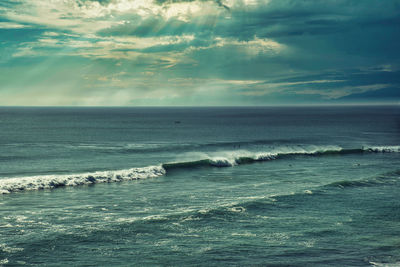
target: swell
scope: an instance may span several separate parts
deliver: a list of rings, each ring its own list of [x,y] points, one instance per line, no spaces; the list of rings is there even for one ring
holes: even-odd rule
[[[107,144],[88,144],[70,145],[66,145],[66,147],[74,149],[84,149],[95,150],[100,151],[104,153],[143,153],[166,152],[172,151],[175,152],[191,151],[195,150],[220,149],[238,149],[248,147],[261,146],[266,145],[285,144],[289,144],[295,142],[300,142],[303,140],[289,139],[274,139],[270,140],[261,140],[241,141],[237,142],[233,141],[229,142],[214,142],[198,144],[194,143],[172,143],[163,143],[123,144],[119,145]]]
[[[231,167],[236,165],[273,160],[295,155],[312,155],[333,154],[340,153],[343,149],[337,146],[311,146],[306,148],[300,147],[284,147],[277,150],[273,150],[266,152],[252,152],[244,150],[234,151],[229,151],[207,154],[203,153],[199,156],[200,158],[195,160],[179,162],[166,163],[161,166],[167,170],[185,168],[208,167]]]
[[[400,152],[400,146],[380,146],[344,149],[338,146],[310,146],[306,147],[291,147],[281,148],[277,150],[274,150],[267,152],[234,151],[225,153],[222,157],[217,154],[206,155],[206,158],[202,158],[197,160],[178,162],[174,162],[162,164],[163,168],[167,170],[186,168],[209,167],[231,167],[237,165],[280,159],[298,155],[301,156],[308,156],[339,155],[353,154],[372,153],[395,153]]]
[[[224,150],[232,149],[237,150],[243,148],[255,148],[266,145],[274,147],[275,144],[279,144],[278,149],[283,147],[281,145],[287,143],[288,150],[292,147],[296,150],[296,146],[292,146],[288,140],[271,140],[255,140],[257,141],[239,142],[221,142],[202,144],[191,144],[187,143],[179,144],[130,144],[122,146],[92,145],[67,146],[71,148],[82,149],[88,149],[101,151],[105,153],[144,153],[167,152],[181,152],[197,150],[216,149],[226,149]],[[366,152],[387,153],[400,152],[400,146],[364,146],[360,148],[346,149],[340,148],[340,154],[361,153]],[[338,147],[336,146],[330,146],[333,147],[332,151],[320,151],[326,154],[333,153],[337,153]],[[302,153],[307,154],[307,147],[316,147],[311,145],[307,146],[304,150],[298,153]],[[320,147],[324,150],[324,146]]]
[[[374,186],[384,184],[386,185],[394,182],[398,182],[398,180],[400,177],[400,170],[396,170],[396,171],[386,173],[372,178],[356,180],[344,180],[333,182],[324,186],[324,188],[332,188],[336,187],[344,189],[344,188],[363,187]]]
[[[365,147],[353,149],[344,149],[338,146],[315,146],[299,147],[284,147],[266,152],[234,151],[228,151],[208,154],[202,153],[199,159],[175,162],[165,163],[158,166],[150,166],[146,167],[112,171],[101,171],[88,173],[61,175],[51,175],[8,178],[0,179],[0,194],[5,194],[15,192],[30,190],[51,189],[60,187],[71,186],[87,185],[99,183],[107,183],[152,178],[165,175],[169,170],[178,169],[190,169],[204,167],[230,167],[242,164],[248,164],[285,158],[295,156],[313,156],[353,154],[362,153],[387,153],[400,152],[400,146]],[[344,182],[336,186],[345,186],[350,185],[355,182]]]
[[[303,201],[312,196],[325,198],[325,193],[326,193],[337,188],[343,189],[347,187],[358,187],[375,186],[393,184],[399,182],[400,174],[400,169],[392,172],[388,172],[368,179],[349,181],[340,181],[316,187],[311,190],[304,190],[294,193],[286,193],[264,196],[252,197],[244,201],[236,201],[226,205],[219,206],[205,210],[198,211],[191,215],[197,218],[206,218],[210,217],[214,218],[220,216],[224,217],[238,213],[249,211],[263,210],[267,209],[271,212],[275,211],[282,212],[282,208],[286,209],[290,208],[293,203],[299,203],[299,201]]]

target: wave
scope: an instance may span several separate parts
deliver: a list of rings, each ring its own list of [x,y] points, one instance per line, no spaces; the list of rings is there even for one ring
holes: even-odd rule
[[[400,152],[400,146],[382,146],[368,147],[345,149],[339,146],[297,146],[295,147],[282,147],[266,152],[252,152],[244,150],[209,153],[198,153],[198,159],[190,161],[181,161],[162,164],[163,167],[167,170],[171,169],[190,168],[211,166],[212,167],[230,167],[238,165],[273,160],[297,155],[310,156],[340,154],[344,155],[346,154],[373,153],[390,153]]]
[[[332,187],[336,187],[344,189],[345,188],[360,187],[377,186],[375,185],[385,184],[385,185],[398,182],[398,178],[400,177],[400,170],[396,170],[396,171],[386,173],[372,178],[357,180],[344,180],[333,182],[324,186],[325,187],[327,188]]]
[[[165,142],[157,143],[109,143],[84,143],[72,145],[68,145],[67,147],[73,149],[85,149],[102,151],[108,153],[138,153],[136,152],[145,153],[173,151],[187,151],[201,149],[235,149],[264,146],[278,144],[289,144],[297,141],[301,143],[301,140],[291,139],[273,139],[271,140],[260,140],[238,141],[224,141],[204,143],[169,143]]]
[[[5,194],[14,192],[30,190],[49,189],[68,186],[86,185],[98,183],[106,183],[159,177],[165,175],[167,171],[175,169],[181,169],[207,167],[230,167],[242,164],[247,164],[279,159],[294,156],[316,156],[338,154],[371,153],[393,153],[400,152],[400,146],[383,146],[365,147],[353,149],[345,149],[339,146],[298,146],[296,147],[282,147],[266,152],[252,152],[244,150],[208,153],[200,153],[187,157],[195,159],[166,163],[156,166],[150,166],[146,167],[112,171],[101,171],[89,173],[62,175],[52,175],[21,177],[0,179],[0,194]],[[358,182],[350,181],[343,181],[332,186],[350,186]]]
[[[400,146],[374,146],[370,147],[363,147],[363,151],[371,152],[384,153],[399,153],[400,151]]]
[[[387,263],[389,262],[382,263],[370,261],[369,263],[373,266],[384,267],[396,267],[400,266],[400,262],[395,262]]]
[[[115,171],[102,171],[90,173],[63,175],[56,175],[36,176],[0,179],[0,194],[5,194],[14,192],[30,190],[49,189],[68,186],[86,185],[98,183],[106,183],[142,179],[159,177],[160,176],[165,175],[165,170],[160,166],[148,166],[150,167],[128,169]]]
[[[275,148],[283,150],[279,152],[288,152],[288,150],[293,150],[294,152],[307,153],[307,148],[317,148],[317,146],[307,145],[290,145],[295,141],[300,142],[303,140],[289,139],[273,139],[271,140],[260,140],[238,141],[225,141],[205,143],[170,143],[166,142],[156,143],[85,143],[73,144],[51,143],[14,143],[2,144],[2,146],[11,147],[17,147],[26,148],[27,146],[45,148],[50,147],[52,148],[57,147],[61,149],[86,150],[94,150],[103,153],[150,153],[172,151],[178,153],[182,153],[186,152],[203,150],[213,151],[233,149],[233,150],[248,149],[254,150],[261,149],[265,149],[274,150]],[[342,149],[340,153],[375,152],[400,152],[400,146],[362,146],[364,147],[353,149]],[[8,160],[13,158],[2,156],[0,159]],[[334,152],[339,148],[336,146],[330,146],[335,148],[331,151]],[[324,149],[329,146],[320,146],[320,148]]]

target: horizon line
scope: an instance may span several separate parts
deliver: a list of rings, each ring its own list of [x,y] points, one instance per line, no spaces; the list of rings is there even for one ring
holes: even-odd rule
[[[0,105],[0,108],[20,107],[21,108],[70,108],[216,108],[223,107],[227,108],[244,107],[344,107],[371,106],[396,106],[400,105],[400,101],[398,102],[394,102],[386,103],[388,102],[372,103],[324,103],[292,104],[278,104],[256,105]]]

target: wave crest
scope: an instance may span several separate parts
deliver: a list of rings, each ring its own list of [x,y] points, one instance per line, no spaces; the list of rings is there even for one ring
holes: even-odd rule
[[[365,151],[372,152],[380,153],[378,152],[385,153],[396,153],[400,152],[400,146],[373,146],[371,147],[363,147],[364,152]]]
[[[208,153],[201,153],[197,156],[196,154],[192,157],[200,159],[195,160],[166,163],[162,165],[166,170],[182,168],[205,167],[209,166],[216,167],[230,167],[242,164],[247,164],[257,162],[266,161],[297,155],[315,155],[336,153],[340,153],[344,150],[338,146],[311,146],[307,147],[287,147],[281,148],[267,152],[252,152],[244,150],[236,151],[228,151],[206,154]]]
[[[86,185],[98,183],[105,183],[152,178],[158,177],[163,175],[166,173],[165,169],[160,166],[148,166],[150,167],[134,168],[124,170],[112,171],[102,171],[90,173],[63,175],[53,175],[39,176],[23,177],[0,179],[0,194],[5,194],[15,192],[28,190],[51,189],[59,187],[69,186]]]

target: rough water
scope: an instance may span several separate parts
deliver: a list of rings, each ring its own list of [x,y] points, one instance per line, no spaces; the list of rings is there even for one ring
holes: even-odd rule
[[[136,266],[151,265],[184,266],[266,266],[400,266],[400,108],[396,106],[364,106],[360,107],[214,108],[30,108],[0,107],[0,265],[9,266]]]

